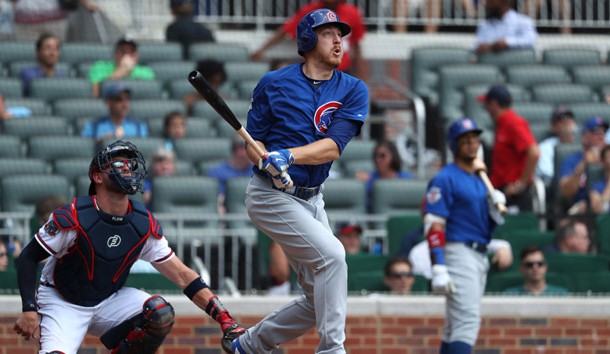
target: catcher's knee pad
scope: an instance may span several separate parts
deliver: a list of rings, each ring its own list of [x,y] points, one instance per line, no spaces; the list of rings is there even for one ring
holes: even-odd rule
[[[173,307],[160,296],[152,296],[143,304],[143,312],[130,319],[125,321],[102,336],[101,340],[107,348],[112,349],[112,354],[142,353],[145,354],[154,354],[157,348],[159,348],[167,334],[171,331],[174,323],[174,312]]]

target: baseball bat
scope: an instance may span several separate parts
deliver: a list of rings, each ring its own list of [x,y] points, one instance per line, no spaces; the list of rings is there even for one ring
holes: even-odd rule
[[[488,176],[484,170],[479,170],[478,173],[479,177],[481,178],[485,185],[488,191],[488,194],[491,195],[493,194],[495,189]],[[505,205],[501,203],[497,203],[495,206],[502,215],[506,214],[508,210],[506,206],[507,205]]]
[[[224,100],[210,85],[200,72],[196,71],[192,71],[188,76],[188,81],[206,100],[212,107],[227,123],[233,127],[236,131],[244,140],[247,144],[253,147],[256,152],[263,160],[266,159],[266,152],[258,145],[247,131],[242,125],[228,106]],[[292,187],[292,181],[290,185],[288,188]],[[285,171],[281,173],[286,173]]]

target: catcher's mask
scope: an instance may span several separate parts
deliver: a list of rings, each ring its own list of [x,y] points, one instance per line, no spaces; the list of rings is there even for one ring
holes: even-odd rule
[[[147,171],[145,161],[141,153],[134,144],[119,140],[98,151],[91,162],[88,175],[90,180],[89,195],[96,195],[95,184],[92,177],[93,173],[98,172],[107,173],[109,178],[121,192],[130,195],[143,191],[143,181],[147,175]],[[125,163],[129,168],[130,174],[125,174]],[[122,157],[122,160],[116,158]]]

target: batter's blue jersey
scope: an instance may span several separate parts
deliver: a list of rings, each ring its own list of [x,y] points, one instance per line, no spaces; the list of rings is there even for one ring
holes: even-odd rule
[[[364,121],[368,112],[368,90],[363,81],[335,69],[330,80],[315,83],[302,73],[302,64],[293,64],[276,71],[269,72],[260,80],[253,92],[252,102],[247,121],[247,130],[255,140],[263,142],[269,151],[301,146],[329,137],[328,131],[334,119],[339,118],[354,121],[361,125]],[[295,185],[304,187],[317,186],[323,183],[328,176],[332,162],[319,165],[291,165],[288,171]],[[347,141],[359,133],[359,128],[354,132],[345,132],[341,140]],[[338,143],[339,151],[342,152],[344,144]]]
[[[482,180],[474,174],[466,172],[453,163],[442,168],[436,176],[429,181],[426,197],[425,213],[434,214],[446,218],[446,240],[452,242],[472,242],[487,243],[491,240],[491,233],[496,225],[490,220],[487,199],[487,190]]]

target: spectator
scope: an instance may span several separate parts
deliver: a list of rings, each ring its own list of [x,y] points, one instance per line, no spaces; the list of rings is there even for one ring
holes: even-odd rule
[[[177,140],[185,138],[186,134],[186,118],[181,112],[177,111],[172,111],[167,114],[164,119],[163,128],[163,136],[165,140],[165,147],[169,150],[174,150],[174,145]]]
[[[98,144],[102,142],[106,139],[128,137],[148,137],[148,128],[145,122],[129,116],[131,91],[123,85],[119,83],[113,83],[106,86],[103,95],[104,100],[108,108],[108,115],[100,117],[86,124],[83,128],[81,135],[95,139]]]
[[[478,54],[482,54],[490,52],[497,52],[509,49],[522,48],[534,48],[538,36],[534,21],[530,18],[513,10],[513,0],[486,0],[485,4],[486,20],[479,23],[476,33],[476,39],[474,45],[474,51]]]
[[[579,151],[565,157],[559,170],[559,190],[562,197],[567,204],[567,209],[569,214],[579,214],[587,211],[587,167],[592,164],[596,164],[600,162],[600,152],[605,145],[605,135],[609,125],[604,119],[598,116],[593,116],[585,121],[581,130],[581,137],[582,151]]]
[[[575,219],[568,219],[557,228],[553,244],[548,246],[543,249],[543,252],[547,254],[552,253],[568,253],[585,254],[589,253],[591,245],[591,241],[587,225],[582,221]]]
[[[345,254],[358,254],[362,252],[362,234],[363,230],[361,226],[357,220],[351,220],[344,223],[338,228],[337,237],[345,248]]]
[[[152,80],[156,78],[152,68],[138,64],[139,57],[137,50],[137,43],[133,40],[125,37],[118,40],[115,46],[113,61],[101,60],[94,63],[89,72],[88,77],[92,84],[93,97],[98,97],[100,92],[100,85],[103,81],[108,79],[113,80],[129,78],[134,79]]]
[[[485,108],[495,125],[495,134],[490,178],[494,186],[505,194],[507,201],[507,206],[515,208],[521,211],[533,211],[533,179],[536,166],[540,153],[534,136],[526,119],[518,115],[511,107],[512,99],[506,87],[501,85],[491,87],[485,96],[481,96],[477,99],[484,103]]]
[[[226,193],[227,181],[232,178],[246,176],[248,177],[252,175],[252,163],[246,153],[246,149],[243,140],[239,135],[235,134],[232,140],[231,149],[231,156],[225,161],[215,166],[211,167],[208,171],[208,176],[213,177],[218,180],[219,184],[218,199],[218,203],[219,213],[224,213],[226,210],[224,201]]]
[[[158,177],[171,176],[176,174],[176,157],[173,151],[164,147],[160,147],[152,154],[152,163],[151,165],[152,175],[144,181],[143,192],[143,202],[149,210],[151,210],[152,196],[152,180]]]
[[[409,295],[414,282],[414,275],[412,271],[411,263],[407,259],[401,258],[394,258],[387,263],[384,270],[384,284],[388,287],[391,294],[400,295]]]
[[[203,77],[209,82],[211,87],[218,92],[220,88],[227,80],[227,75],[223,63],[213,59],[206,59],[198,62],[195,69],[202,74]],[[196,101],[205,100],[203,96],[197,92],[192,93],[184,96],[183,100],[188,112],[192,114],[193,106]]]
[[[296,13],[281,26],[274,33],[257,51],[252,54],[251,59],[256,61],[262,60],[265,52],[282,41],[288,34],[292,39],[296,38],[296,34],[298,22],[303,16],[311,11],[322,8],[332,9],[340,20],[348,24],[351,28],[351,33],[343,38],[343,48],[345,53],[341,64],[338,69],[349,73],[357,77],[361,77],[363,67],[360,43],[366,33],[366,29],[360,9],[356,6],[348,3],[344,0],[322,0],[303,5]]]
[[[576,125],[573,113],[567,106],[560,106],[556,108],[551,117],[551,131],[553,135],[543,140],[539,145],[540,155],[536,169],[536,174],[544,183],[548,190],[551,185],[555,170],[554,161],[554,155],[555,149],[558,144],[569,144],[575,142],[575,135]]]
[[[2,272],[7,271],[7,270],[9,266],[9,256],[7,248],[5,242],[2,240],[0,240],[0,272]]]
[[[396,146],[394,143],[388,140],[383,140],[376,145],[374,149],[372,158],[374,162],[375,170],[370,174],[366,178],[367,210],[371,213],[371,197],[374,184],[379,179],[407,179],[412,178],[412,174],[402,170],[402,162]]]
[[[440,20],[441,14],[442,1],[438,0],[414,0],[392,0],[392,11],[393,17],[397,20],[393,26],[393,31],[397,33],[403,33],[407,32],[407,19],[409,16],[410,11],[419,11],[421,16],[428,18],[423,30],[427,33],[436,33],[438,30],[438,24]],[[474,12],[474,8],[470,2],[470,0],[464,0],[463,3],[471,5],[467,10]]]
[[[555,20],[559,19],[563,22],[559,30],[563,34],[568,34],[572,33],[570,24],[571,22],[571,4],[570,0],[524,0],[524,11],[526,15],[534,19],[539,18],[550,19]],[[541,15],[543,9],[549,12],[543,16]],[[559,14],[559,18],[555,18],[558,16]]]
[[[424,240],[414,246],[409,253],[408,258],[412,266],[412,270],[414,274],[423,276],[428,279],[432,279],[432,267],[428,242]],[[487,249],[488,255],[491,255],[491,263],[501,271],[508,269],[513,263],[513,256],[512,249],[508,241],[501,239],[491,239]]]
[[[31,117],[32,113],[30,109],[24,106],[11,106],[7,105],[5,101],[4,97],[0,92],[0,122],[6,119]]]
[[[41,198],[38,200],[35,206],[35,211],[30,221],[30,230],[34,233],[38,231],[41,227],[47,223],[51,214],[54,210],[69,203],[65,198],[59,195],[49,195],[49,196]]]
[[[31,81],[38,78],[57,77],[64,77],[68,76],[68,73],[57,69],[56,66],[59,60],[61,43],[58,37],[49,33],[42,33],[36,42],[36,52],[37,64],[29,67],[23,68],[20,73],[20,77],[23,85],[23,96],[29,96],[30,92],[30,85]]]
[[[211,31],[203,25],[193,20],[193,5],[191,0],[169,0],[171,12],[175,20],[166,27],[166,40],[169,42],[176,42],[181,43],[183,59],[188,61],[189,57],[189,47],[192,43],[203,42],[214,42],[215,40]]]
[[[519,271],[524,274],[524,281],[522,285],[506,289],[503,293],[514,295],[567,295],[568,291],[564,288],[557,286],[547,284],[546,279],[548,268],[543,252],[536,246],[529,246],[521,250]]]
[[[603,169],[603,175],[602,179],[593,182],[589,190],[589,198],[591,211],[596,214],[602,214],[607,213],[610,209],[610,183],[607,182],[610,180],[610,145],[605,145],[600,154],[600,158]]]

